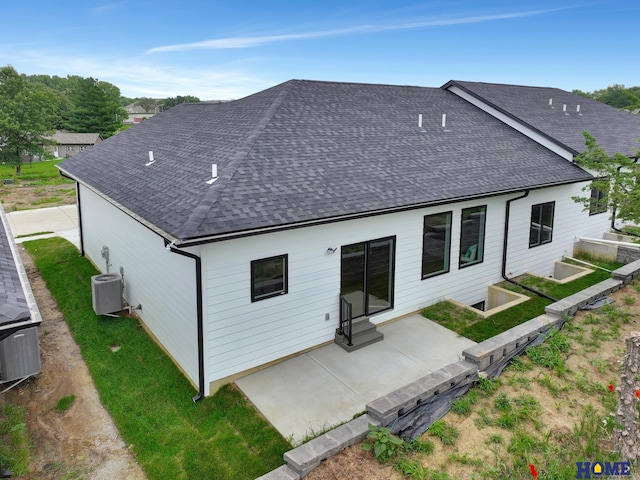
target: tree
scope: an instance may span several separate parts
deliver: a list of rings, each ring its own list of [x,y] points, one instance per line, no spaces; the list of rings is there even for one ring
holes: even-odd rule
[[[120,129],[123,121],[128,115],[119,102],[120,92],[118,88],[110,83],[91,78],[83,78],[77,82],[75,88],[70,94],[72,105],[64,122],[65,128],[72,132],[81,133],[99,133],[104,138],[110,137]]]
[[[43,146],[54,143],[45,136],[53,134],[58,118],[59,99],[52,90],[42,85],[28,82],[11,66],[0,67],[0,162],[15,166],[17,174],[21,174],[21,165],[25,156],[30,155],[45,156],[49,154]]]
[[[169,97],[163,100],[158,102],[159,104],[163,105],[165,111],[179,104],[184,103],[199,103],[201,100],[197,97],[188,95],[186,96]]]
[[[135,101],[135,105],[143,108],[145,112],[150,112],[155,113],[154,110],[157,105],[157,100],[152,98],[144,97],[140,97]]]
[[[598,143],[594,137],[587,132],[583,132],[586,149],[574,159],[576,163],[590,172],[596,177],[589,186],[582,188],[586,192],[590,192],[589,197],[573,197],[573,200],[584,205],[586,211],[594,208],[594,204],[603,205],[612,212],[612,219],[618,219],[635,223],[640,223],[640,165],[621,153],[617,153],[610,157]]]

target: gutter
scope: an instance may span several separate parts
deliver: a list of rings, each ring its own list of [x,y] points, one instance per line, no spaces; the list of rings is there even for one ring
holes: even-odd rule
[[[529,195],[530,190],[527,189],[521,196],[507,200],[506,204],[505,219],[504,232],[503,245],[502,268],[501,275],[504,280],[510,283],[518,286],[537,295],[550,300],[553,302],[557,302],[558,300],[540,291],[509,278],[506,274],[506,266],[507,256],[510,210],[511,202],[525,198]]]
[[[203,344],[204,338],[203,299],[202,290],[202,266],[201,258],[197,255],[176,248],[173,243],[169,243],[165,238],[165,247],[172,252],[195,260],[196,288],[197,318],[198,356],[198,363],[199,391],[192,399],[195,404],[204,398],[205,394],[204,355],[204,348]]]

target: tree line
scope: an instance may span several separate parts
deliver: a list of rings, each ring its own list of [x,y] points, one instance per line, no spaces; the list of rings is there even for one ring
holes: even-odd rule
[[[131,103],[162,105],[162,110],[166,110],[180,103],[201,101],[195,96],[170,97],[165,99],[149,99],[145,98],[131,99],[122,96],[118,87],[108,82],[96,78],[71,75],[64,77],[44,75],[31,75],[19,74],[11,65],[0,67],[0,163],[14,165],[19,173],[25,155],[46,156],[50,154],[45,147],[53,143],[48,137],[58,130],[64,130],[75,133],[99,133],[103,140],[115,134],[123,127],[123,121],[129,116],[124,107]]]
[[[628,88],[623,85],[615,84],[604,89],[596,90],[592,92],[584,92],[580,90],[573,90],[573,93],[598,101],[617,108],[632,111],[640,110],[640,86],[630,87]]]

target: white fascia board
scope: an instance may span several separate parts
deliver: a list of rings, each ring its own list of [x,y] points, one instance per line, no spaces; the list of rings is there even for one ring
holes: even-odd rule
[[[447,87],[447,90],[464,99],[475,106],[486,112],[545,147],[569,161],[573,161],[574,153],[556,143],[540,133],[516,120],[510,116],[491,106],[460,88],[454,85]]]

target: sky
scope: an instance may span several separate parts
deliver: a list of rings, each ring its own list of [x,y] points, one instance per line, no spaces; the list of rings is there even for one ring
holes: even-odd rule
[[[439,87],[451,80],[475,81],[542,86],[590,92],[616,84],[640,86],[640,39],[637,32],[640,4],[637,0],[447,0],[421,1],[397,0],[325,0],[314,2],[296,0],[56,0],[3,1],[0,34],[0,65],[12,65],[19,73],[93,77],[116,85],[124,96],[161,98],[192,94],[203,100],[224,100],[240,98],[291,79],[299,79]]]

